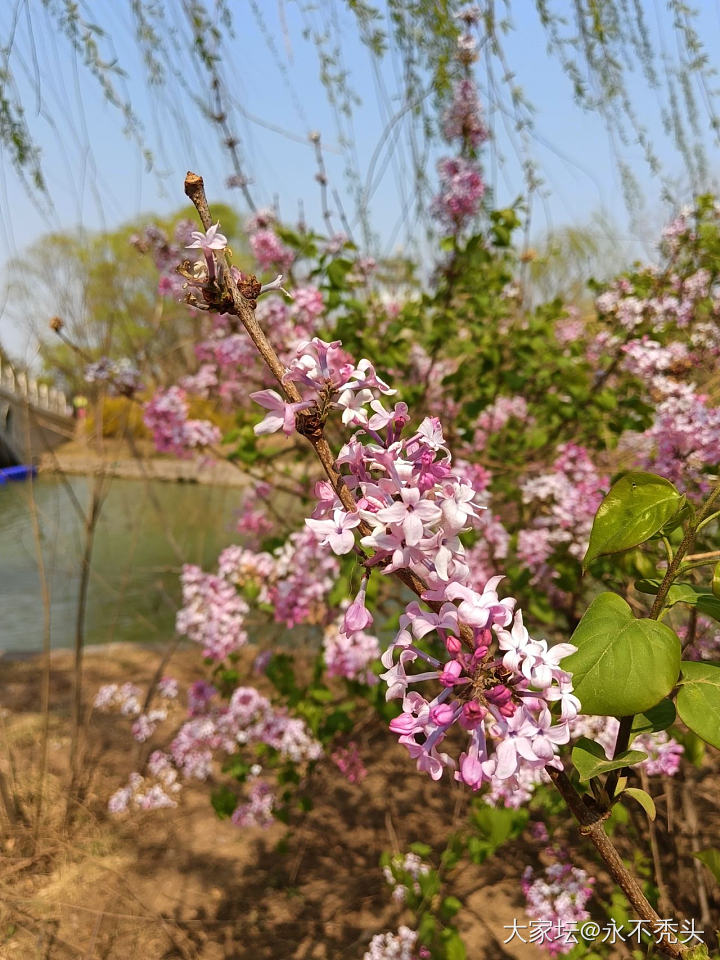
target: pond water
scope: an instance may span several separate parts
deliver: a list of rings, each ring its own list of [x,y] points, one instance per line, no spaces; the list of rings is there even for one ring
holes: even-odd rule
[[[212,570],[220,549],[240,539],[234,525],[244,492],[238,488],[163,482],[113,479],[109,483],[95,534],[88,594],[85,640],[87,644],[127,641],[152,642],[171,638],[180,594],[178,575],[183,562],[196,563]],[[37,546],[34,538],[31,505],[34,498],[41,534],[41,552],[51,598],[51,644],[55,648],[72,646],[74,642],[82,551],[84,544],[84,514],[88,511],[93,485],[92,478],[42,475],[31,482],[0,485],[0,651],[31,652],[43,648],[43,608]]]

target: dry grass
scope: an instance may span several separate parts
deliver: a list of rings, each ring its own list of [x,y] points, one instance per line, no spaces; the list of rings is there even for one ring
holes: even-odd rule
[[[106,812],[107,797],[125,781],[138,756],[125,719],[100,714],[91,718],[85,764],[85,795],[69,826],[63,823],[66,801],[70,656],[64,652],[54,655],[46,812],[34,851],[30,828],[4,829],[0,875],[0,959],[41,960],[69,957],[90,960],[231,960],[360,960],[373,933],[396,927],[399,920],[377,862],[382,850],[403,850],[419,839],[439,848],[444,835],[462,821],[467,796],[460,788],[443,789],[413,771],[405,754],[376,722],[370,721],[357,735],[369,774],[360,786],[350,786],[330,763],[318,768],[311,786],[316,805],[287,839],[282,824],[267,830],[241,830],[216,818],[209,804],[207,785],[189,785],[178,809],[112,819]],[[537,862],[541,847],[524,837],[481,866],[462,869],[455,892],[467,903],[459,924],[471,958],[537,960],[544,955],[536,947],[502,943],[512,917],[522,917],[523,901],[517,878],[527,862]],[[41,717],[37,713],[39,672],[36,660],[4,663],[3,701],[6,706],[0,767],[10,782],[14,779],[23,806],[31,810]],[[85,684],[88,700],[102,683],[130,679],[141,684],[150,680],[161,653],[128,645],[114,645],[87,655]],[[182,682],[197,678],[197,651],[180,650],[168,671]],[[568,826],[559,826],[556,839],[566,843]]]

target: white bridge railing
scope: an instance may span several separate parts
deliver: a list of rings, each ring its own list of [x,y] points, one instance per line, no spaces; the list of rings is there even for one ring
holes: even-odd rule
[[[27,400],[34,407],[68,417],[72,416],[72,408],[63,392],[55,388],[42,383],[38,384],[36,380],[28,376],[23,372],[17,373],[9,363],[0,361],[0,388],[14,395],[23,401]]]

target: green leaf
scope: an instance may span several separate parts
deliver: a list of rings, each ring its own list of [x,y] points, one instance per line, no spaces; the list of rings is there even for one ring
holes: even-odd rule
[[[650,473],[632,472],[627,474],[614,484],[600,505],[594,519],[588,549],[583,562],[584,569],[597,557],[622,551],[643,543],[660,530],[678,511],[684,503],[684,498],[670,481]]]
[[[697,607],[698,611],[720,622],[720,599],[705,588],[687,583],[675,583],[669,589],[666,600],[666,605],[670,607],[680,602]],[[635,585],[637,589],[644,593],[657,594],[661,583],[660,579],[645,579],[637,581]]]
[[[562,667],[573,675],[574,692],[581,702],[582,713],[596,715],[628,716],[643,712],[659,703],[672,689],[677,681],[680,666],[681,648],[679,639],[668,626],[649,619],[635,619],[629,606],[624,599],[613,593],[605,592],[596,597],[582,618],[571,639],[578,651],[562,660]]]
[[[238,798],[236,794],[226,786],[222,786],[211,792],[211,803],[216,813],[220,819],[225,819],[230,817],[238,805]]]
[[[627,788],[623,791],[622,796],[629,796],[638,802],[643,808],[647,814],[650,820],[654,821],[656,818],[656,810],[654,802],[651,796],[644,790],[637,788]]]
[[[427,859],[432,853],[432,849],[429,845],[419,841],[411,843],[409,847],[410,851],[423,859]]]
[[[694,585],[685,583],[675,583],[670,586],[665,603],[668,606],[672,606],[677,603],[682,602],[692,605],[696,604],[699,598],[700,592]],[[635,586],[640,592],[653,595],[657,595],[662,581],[658,579],[644,579],[636,581]]]
[[[600,744],[587,738],[581,737],[572,749],[572,761],[578,772],[581,781],[587,781],[592,778],[611,771],[636,764],[647,758],[647,754],[640,751],[626,751],[614,759],[608,760],[604,750]]]
[[[457,931],[453,928],[446,928],[442,934],[442,938],[445,950],[445,960],[466,960],[467,955],[465,947]]]
[[[447,896],[442,900],[441,909],[443,919],[449,920],[462,909],[462,903],[456,896]]]
[[[709,593],[701,593],[698,598],[697,603],[697,608],[699,612],[720,622],[720,599]]]
[[[345,279],[346,275],[351,269],[353,265],[351,261],[345,258],[337,258],[327,265],[327,277],[331,286],[337,288],[341,288],[345,286]]]
[[[676,720],[676,711],[674,703],[668,699],[664,699],[655,706],[635,716],[633,720],[631,729],[630,742],[636,737],[642,734],[659,732],[668,729]]]
[[[720,662],[682,662],[677,701],[678,714],[688,728],[712,746],[720,748]]]
[[[706,865],[713,875],[720,884],[720,851],[716,848],[707,848],[693,853],[694,857]]]
[[[714,596],[720,598],[720,561],[715,566],[713,570],[712,583],[711,588]]]

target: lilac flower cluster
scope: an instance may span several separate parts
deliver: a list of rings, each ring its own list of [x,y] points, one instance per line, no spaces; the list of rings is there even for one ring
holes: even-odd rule
[[[87,365],[85,369],[84,378],[89,384],[107,384],[110,393],[127,396],[132,396],[143,388],[143,384],[140,372],[128,358],[122,358],[116,361],[106,357],[101,357],[98,361]]]
[[[390,725],[419,767],[438,780],[445,767],[456,770],[455,777],[476,789],[494,779],[511,780],[520,768],[558,764],[557,746],[569,740],[568,721],[576,715],[579,703],[572,693],[571,677],[558,666],[561,658],[575,649],[566,643],[548,650],[547,642],[531,640],[512,599],[500,600],[496,590],[501,577],[493,577],[480,589],[474,589],[460,536],[477,521],[476,490],[454,471],[438,419],[427,417],[409,437],[402,437],[410,418],[405,403],[388,410],[375,395],[391,393],[366,359],[354,365],[337,344],[316,339],[304,345],[286,376],[314,392],[301,402],[304,408],[317,402],[341,408],[345,423],[359,428],[335,459],[357,503],[357,511],[347,512],[328,484],[318,485],[319,504],[307,523],[324,544],[339,556],[355,549],[355,531],[362,533],[360,544],[374,553],[368,565],[387,575],[397,570],[410,571],[426,585],[422,595],[430,609],[412,601],[401,618],[399,632],[382,657],[388,699],[402,698],[403,711]],[[274,408],[258,429],[284,429],[298,404],[287,404],[277,395]],[[453,728],[461,728],[470,740],[457,761],[438,749]],[[441,689],[430,701],[407,687],[434,680]],[[424,649],[433,633],[446,652],[442,661]],[[556,722],[549,709],[556,700],[561,702],[561,717]],[[416,674],[408,670],[418,660],[426,669]]]
[[[364,955],[363,960],[425,960],[430,957],[429,951],[423,947],[416,949],[417,933],[406,926],[402,925],[398,929],[397,935],[391,932],[375,935],[372,939],[368,949]]]
[[[321,623],[326,617],[326,596],[337,576],[339,565],[337,560],[331,553],[317,549],[319,537],[308,528],[290,534],[284,544],[271,553],[234,546],[226,548],[219,557],[219,576],[234,589],[250,586],[256,591],[258,602],[272,606],[275,621],[284,623],[291,628],[300,623]]]
[[[441,223],[454,233],[460,233],[471,219],[476,216],[480,208],[480,203],[485,192],[485,183],[475,163],[462,157],[448,157],[440,160],[437,167],[440,180],[440,191],[432,200],[431,211]]]
[[[251,779],[246,802],[238,804],[231,816],[231,821],[236,825],[242,827],[259,827],[265,829],[272,825],[275,819],[273,812],[276,805],[276,797],[269,783],[255,776]]]
[[[536,513],[528,525],[518,533],[517,554],[522,563],[533,572],[532,583],[540,583],[555,596],[557,590],[554,586],[555,571],[549,561],[554,552],[562,548],[577,561],[581,560],[587,548],[593,517],[609,485],[609,477],[599,472],[592,462],[586,448],[568,442],[560,445],[550,471],[526,480],[521,487],[523,503],[535,507]]]
[[[476,85],[469,77],[463,77],[455,82],[453,88],[452,99],[444,115],[442,122],[442,131],[445,138],[449,143],[455,140],[468,145],[475,151],[488,137],[488,131],[482,120],[482,113]]]
[[[528,408],[526,400],[520,395],[505,396],[500,395],[480,413],[475,424],[475,431],[473,445],[475,449],[483,449],[486,445],[490,436],[506,427],[510,421],[514,420],[521,424],[533,424],[533,419],[528,416]]]
[[[205,780],[209,751],[220,749],[233,754],[239,744],[248,745],[263,743],[278,751],[281,757],[299,763],[317,759],[322,755],[322,747],[309,733],[303,721],[290,715],[282,708],[275,709],[268,699],[252,687],[237,687],[228,704],[215,703],[214,698],[206,702],[206,712],[191,718],[179,731],[170,748],[173,760],[186,776]]]
[[[692,643],[686,646],[688,631],[687,626],[676,627],[676,631],[683,643],[683,658],[689,660],[720,660],[720,631],[715,621],[703,615],[698,615],[696,621]]]
[[[277,709],[253,687],[237,687],[228,703],[220,702],[216,689],[205,681],[198,681],[190,688],[188,696],[188,718],[180,727],[166,752],[157,749],[150,755],[145,777],[136,772],[131,775],[127,784],[110,798],[109,808],[112,813],[124,812],[131,808],[147,810],[177,805],[175,797],[181,789],[180,774],[185,779],[206,780],[212,773],[214,757],[219,753],[232,756],[241,748],[252,749],[261,744],[276,751],[280,759],[302,764],[319,759],[323,748],[311,735],[303,720],[292,716],[283,708]],[[247,798],[240,801],[232,817],[234,823],[244,826],[269,826],[276,799],[269,784],[259,778],[263,768],[255,762],[250,768]],[[139,689],[129,685],[109,685],[99,690],[95,703],[100,708],[120,707],[121,711],[129,715],[140,714]],[[170,678],[163,678],[157,690],[168,699],[177,696],[177,683]],[[155,711],[139,715],[138,719],[153,724]],[[146,736],[135,736],[141,740],[148,739],[154,730],[149,730]]]
[[[540,876],[529,866],[523,871],[522,888],[526,898],[526,912],[531,919],[548,923],[541,947],[553,955],[569,953],[573,945],[568,938],[558,935],[556,931],[569,928],[574,929],[576,925],[590,917],[585,905],[592,895],[594,878],[588,876],[586,872],[567,863],[557,851],[548,851],[558,856],[558,861],[546,867]]]
[[[247,223],[250,245],[254,256],[263,271],[274,267],[285,273],[291,266],[295,258],[294,251],[285,245],[275,231],[276,217],[271,211],[259,211]]]
[[[143,419],[145,424],[152,433],[158,451],[171,453],[183,457],[188,456],[191,449],[207,447],[219,443],[221,439],[220,429],[208,420],[190,419],[185,393],[180,387],[172,386],[165,390],[158,390],[150,401],[144,407]]]
[[[357,745],[353,740],[344,747],[338,747],[331,755],[332,760],[349,783],[356,784],[363,780],[367,774],[367,771],[360,756]]]
[[[177,778],[177,771],[167,757],[160,751],[155,751],[149,758],[146,778],[134,771],[130,776],[128,784],[115,792],[108,802],[109,813],[118,814],[126,812],[131,808],[148,811],[177,806],[177,801],[172,797],[180,791],[181,786]]]
[[[431,213],[454,235],[460,234],[479,212],[482,198],[485,192],[485,184],[478,163],[468,158],[468,154],[474,157],[477,149],[488,135],[482,116],[477,89],[470,72],[471,65],[475,57],[476,40],[469,31],[474,22],[464,17],[466,30],[458,37],[457,58],[461,75],[454,84],[452,98],[443,118],[441,131],[449,144],[455,142],[458,152],[456,156],[440,158],[437,167],[441,186],[431,205]]]
[[[94,700],[94,708],[103,711],[117,710],[124,716],[137,716],[141,711],[140,697],[141,691],[138,686],[130,682],[120,685],[116,683],[103,685],[98,691]]]
[[[417,897],[422,893],[418,877],[429,874],[430,866],[424,862],[420,856],[413,852],[403,855],[397,855],[393,857],[389,865],[383,866],[383,873],[387,883],[393,887],[392,894],[392,899],[401,904],[405,903],[410,888]]]
[[[160,723],[167,719],[168,713],[166,706],[157,707],[143,713],[140,701],[140,688],[130,682],[120,685],[113,683],[101,687],[95,697],[94,707],[102,712],[119,711],[122,715],[135,717],[131,730],[133,737],[140,742],[144,742],[150,738]],[[167,701],[176,699],[178,695],[178,684],[176,678],[164,677],[157,684],[157,694]]]
[[[243,625],[250,608],[233,585],[224,577],[205,573],[196,565],[184,565],[181,577],[183,604],[176,617],[176,629],[178,634],[186,636],[203,646],[203,656],[220,661],[246,644],[248,637]]]
[[[377,684],[377,678],[370,667],[380,656],[379,642],[376,636],[366,633],[364,629],[346,631],[341,623],[335,622],[325,629],[323,643],[323,655],[328,676],[339,676],[370,685]]]
[[[188,246],[194,232],[194,224],[188,220],[182,220],[176,225],[172,239],[156,225],[149,225],[142,235],[133,235],[129,242],[141,253],[151,255],[159,272],[158,294],[176,299],[183,299],[183,281],[176,269],[177,265],[182,259],[182,250]]]
[[[640,462],[645,468],[683,485],[696,484],[702,490],[707,489],[708,483],[704,474],[708,468],[716,467],[720,461],[720,407],[711,406],[707,396],[696,392],[693,384],[678,384],[674,394],[669,396],[656,407],[654,423],[641,437],[642,445],[646,451]],[[625,438],[625,443],[630,442],[630,438]]]

